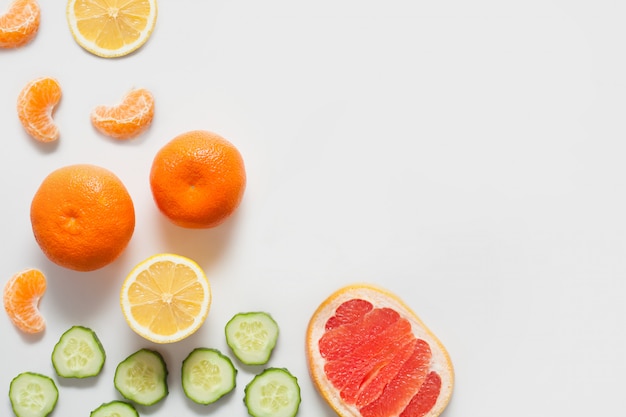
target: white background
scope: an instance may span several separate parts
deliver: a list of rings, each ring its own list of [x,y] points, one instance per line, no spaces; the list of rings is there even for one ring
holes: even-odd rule
[[[104,370],[96,379],[77,382],[57,380],[61,395],[54,415],[86,416],[100,403],[120,398],[111,383],[116,363],[140,347],[156,348],[165,356],[170,372],[170,394],[163,403],[139,411],[149,416],[196,415],[246,416],[242,389],[258,369],[240,368],[236,391],[210,408],[194,405],[181,393],[179,371],[182,359],[197,345],[227,350],[222,332],[226,321],[238,311],[266,310],[276,318],[282,332],[270,365],[290,368],[302,386],[301,417],[334,416],[315,391],[307,374],[303,339],[309,317],[324,298],[344,284],[362,281],[378,284],[402,296],[447,346],[456,370],[456,387],[444,417],[588,416],[618,413],[625,408],[626,306],[624,302],[626,265],[626,3],[616,0],[444,0],[440,1],[396,0],[160,0],[157,26],[147,45],[131,56],[106,61],[82,50],[71,37],[65,19],[65,1],[42,1],[42,25],[35,41],[22,49],[0,52],[0,191],[2,195],[0,281],[27,267],[39,267],[48,277],[48,290],[40,304],[48,329],[36,338],[23,335],[0,313],[0,415],[12,415],[7,394],[11,378],[27,370],[54,375],[49,356],[61,332],[78,323],[96,330],[108,354]],[[116,262],[96,272],[78,273],[55,266],[42,255],[31,234],[29,204],[39,183],[51,170],[72,163],[94,163],[114,171],[127,186],[136,206],[137,226],[128,248]],[[192,129],[212,130],[238,146],[247,165],[248,185],[241,207],[228,222],[213,230],[185,230],[169,224],[157,211],[149,191],[148,174],[154,153],[172,137]],[[175,252],[195,259],[210,277],[214,299],[207,322],[195,336],[171,346],[152,345],[135,335],[124,322],[117,302],[121,282],[134,264],[158,252]],[[156,115],[149,132],[130,142],[119,142],[102,137],[90,126],[89,113],[97,104],[115,104],[130,87],[148,87],[156,97]],[[42,145],[27,137],[19,123],[14,106],[18,93],[29,80],[42,76],[57,77],[64,94],[54,116],[62,133],[58,143]]]

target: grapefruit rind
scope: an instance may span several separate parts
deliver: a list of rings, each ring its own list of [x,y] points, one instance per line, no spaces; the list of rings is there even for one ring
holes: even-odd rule
[[[424,340],[430,345],[432,353],[430,370],[437,372],[441,378],[441,389],[435,404],[424,417],[435,417],[440,415],[448,404],[452,394],[454,382],[454,371],[450,357],[445,347],[440,341],[426,326],[410,307],[403,302],[398,296],[387,290],[371,284],[359,283],[346,286],[336,291],[320,304],[312,316],[309,322],[306,335],[306,349],[307,363],[311,378],[317,390],[335,412],[342,417],[362,417],[356,406],[346,404],[328,379],[324,371],[325,360],[320,353],[318,347],[318,342],[325,332],[325,324],[335,313],[336,308],[345,302],[354,299],[362,299],[370,302],[377,308],[389,307],[393,309],[410,322],[415,337]]]

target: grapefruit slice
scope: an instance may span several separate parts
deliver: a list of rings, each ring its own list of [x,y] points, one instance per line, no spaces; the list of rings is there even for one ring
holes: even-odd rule
[[[353,284],[337,290],[321,303],[310,319],[306,336],[306,353],[309,372],[317,390],[340,417],[435,417],[440,415],[448,404],[453,391],[454,371],[448,352],[439,340],[398,296],[380,287],[368,284]]]

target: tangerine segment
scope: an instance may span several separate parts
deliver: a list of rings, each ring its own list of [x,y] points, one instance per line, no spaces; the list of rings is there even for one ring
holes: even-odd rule
[[[86,50],[98,56],[108,58],[124,56],[140,48],[149,38],[155,25],[157,16],[157,0],[69,0],[67,4],[66,15],[71,33],[77,43]]]
[[[3,300],[4,306],[8,316],[15,326],[24,332],[32,334],[42,332],[45,328],[45,321],[38,308],[40,300],[46,291],[47,283],[45,276],[40,270],[32,268],[20,272],[11,277],[4,287]]]
[[[19,119],[22,125],[28,134],[35,139],[41,142],[51,142],[57,140],[60,135],[59,129],[53,119],[53,111],[61,99],[62,93],[61,87],[56,79],[49,77],[42,77],[30,81],[21,91],[17,100],[17,110]]]
[[[308,368],[316,389],[340,417],[388,417],[415,413],[421,417],[435,417],[440,415],[447,405],[452,394],[454,379],[453,367],[446,349],[409,307],[394,294],[379,287],[366,284],[355,284],[339,289],[322,302],[311,317],[306,334],[306,351]]]
[[[37,0],[15,0],[4,14],[0,15],[0,48],[15,48],[23,46],[27,44],[33,40],[37,33],[40,25],[40,7]]]
[[[139,263],[128,275],[123,284],[120,295],[120,304],[125,318],[131,329],[141,336],[156,343],[171,343],[186,338],[195,332],[203,323],[207,317],[211,301],[211,291],[209,283],[202,269],[191,259],[179,255],[169,254],[157,254]]]
[[[118,139],[128,139],[136,137],[148,129],[153,120],[154,112],[154,98],[150,91],[143,89],[133,89],[127,93],[119,104],[112,106],[98,106],[91,112],[91,121],[93,126],[104,135]]]

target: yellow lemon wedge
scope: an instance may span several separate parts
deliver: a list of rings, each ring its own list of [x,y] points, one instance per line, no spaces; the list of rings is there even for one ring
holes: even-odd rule
[[[128,54],[138,49],[148,40],[156,24],[157,12],[157,0],[68,0],[66,12],[68,24],[73,37],[78,44],[86,50],[98,56],[106,58],[120,57]]]
[[[197,263],[186,257],[174,254],[157,254],[146,259],[133,268],[126,278],[121,288],[120,303],[123,314],[130,328],[144,338],[156,343],[172,343],[186,338],[199,329],[206,319],[211,303],[211,289],[206,275]]]

